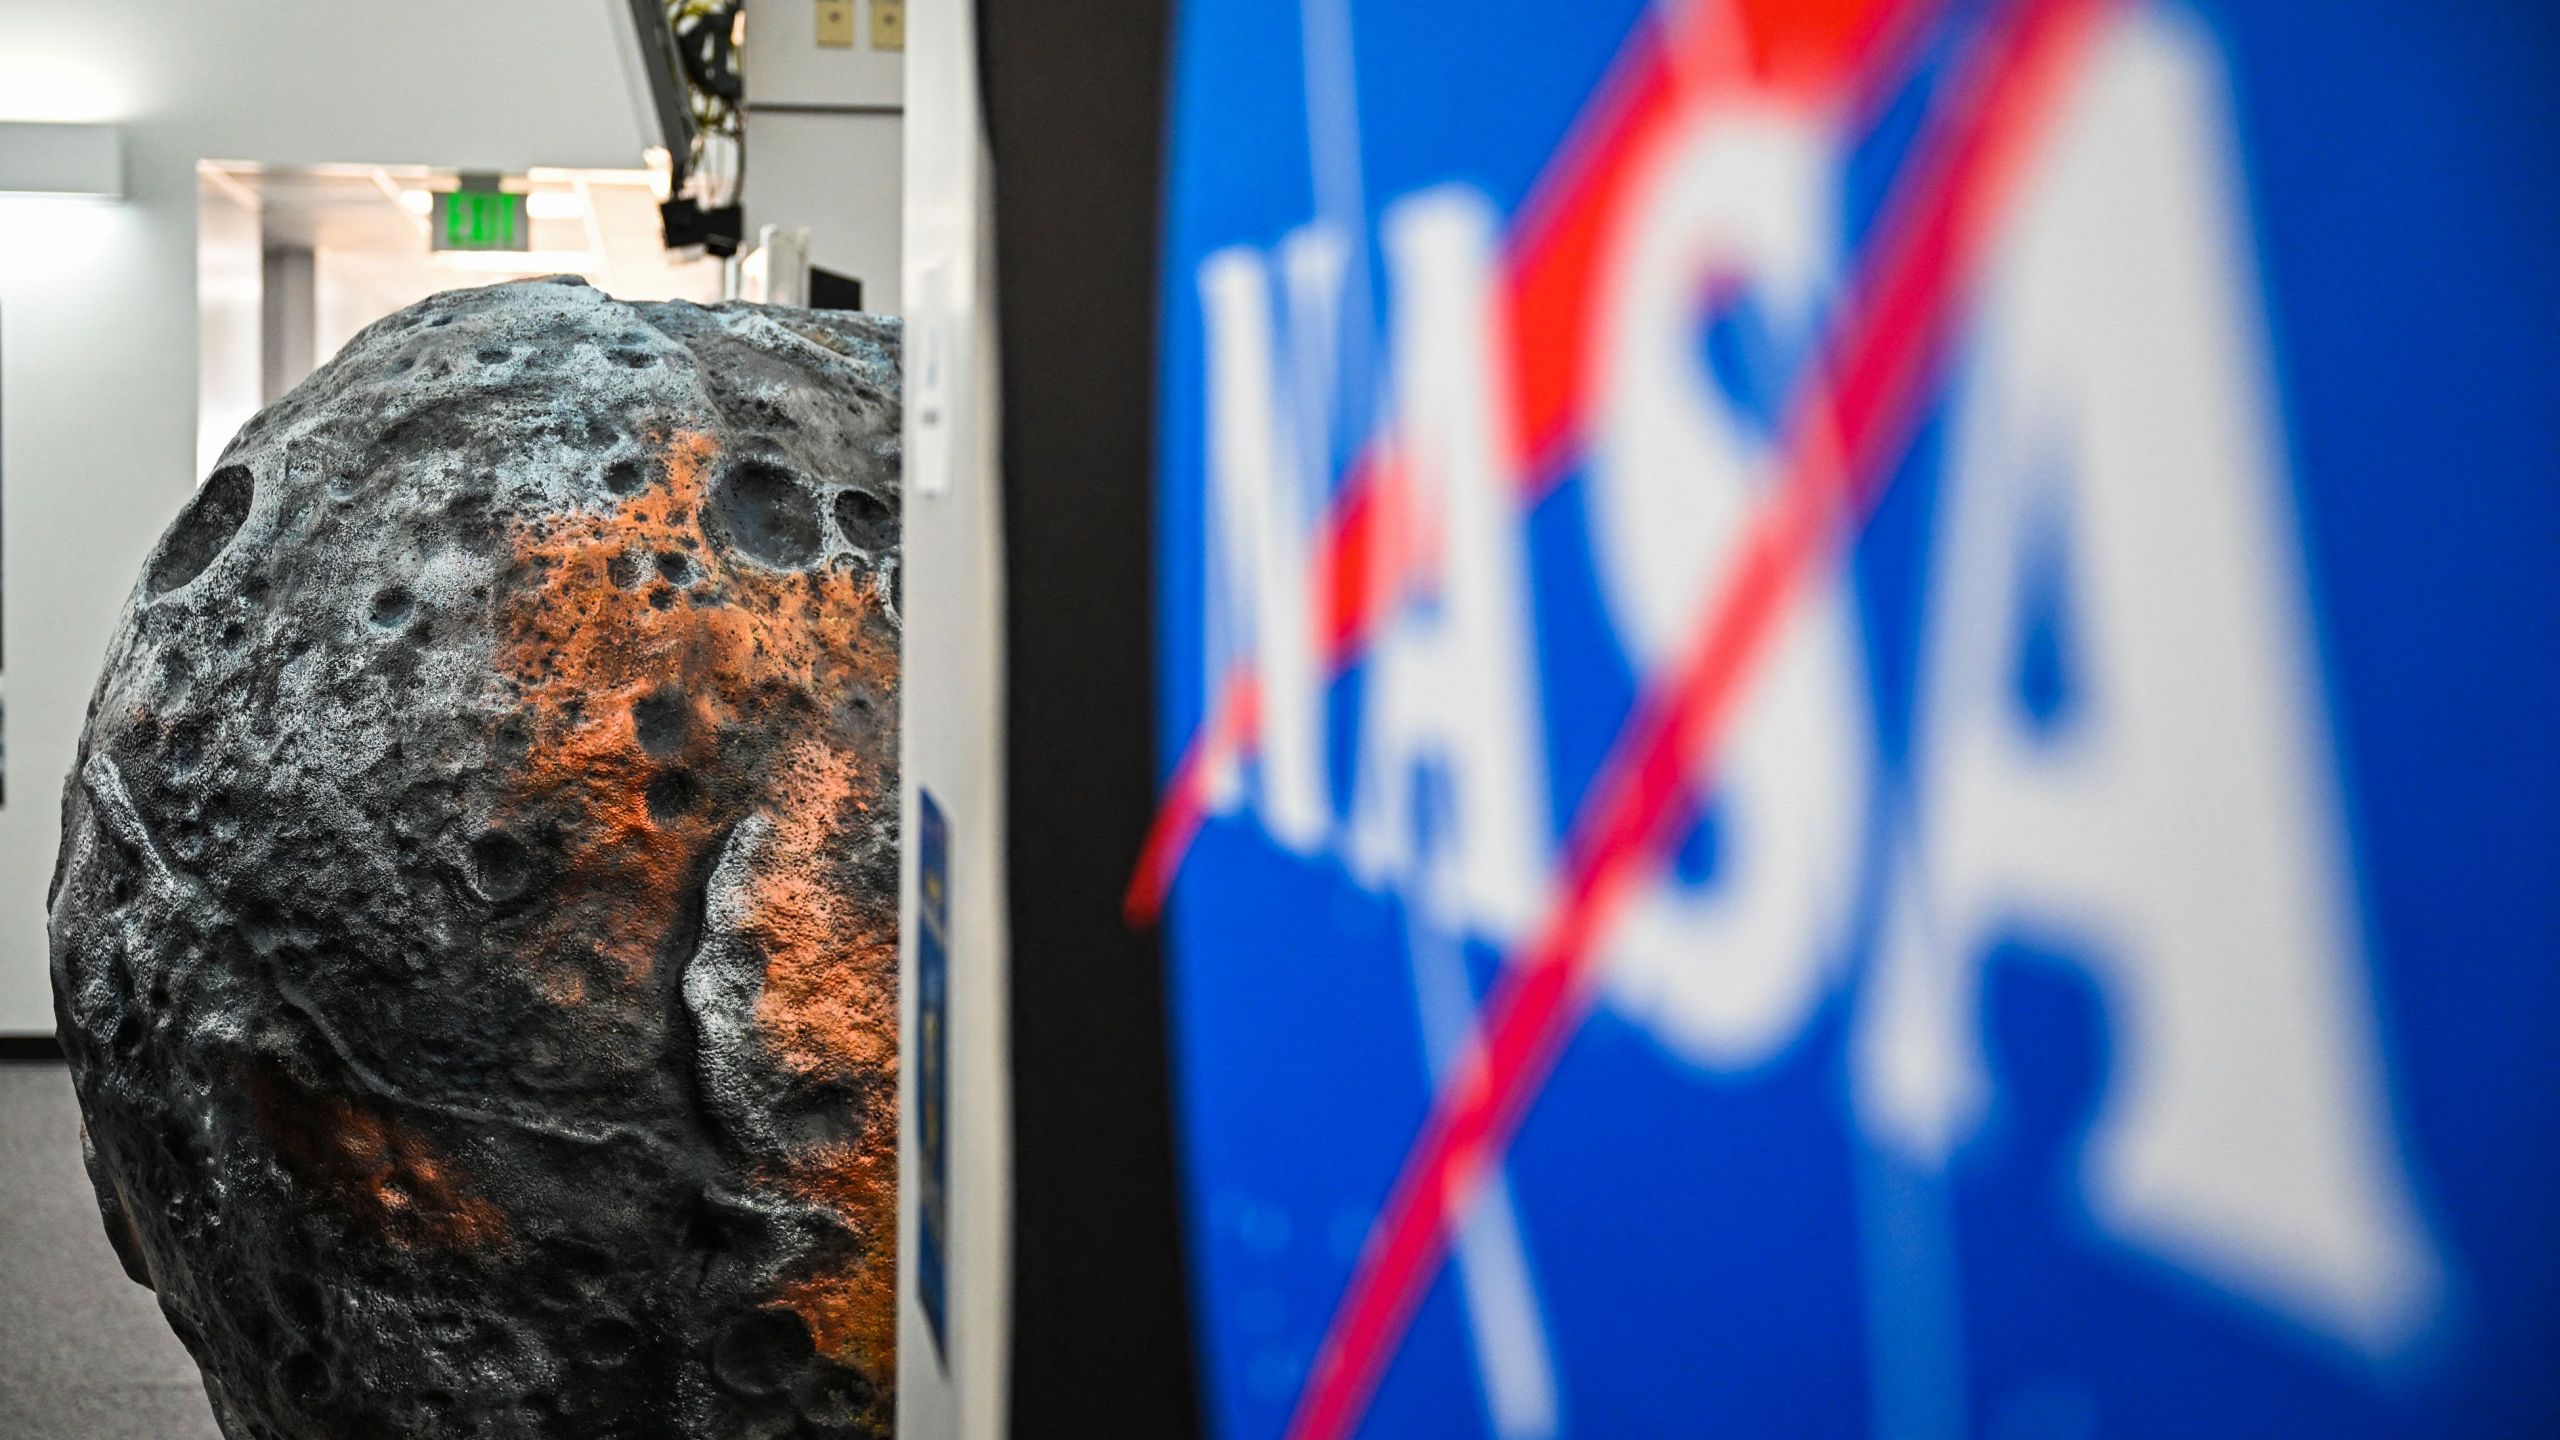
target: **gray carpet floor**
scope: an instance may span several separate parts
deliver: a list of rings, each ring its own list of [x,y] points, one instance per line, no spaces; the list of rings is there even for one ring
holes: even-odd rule
[[[107,1243],[81,1161],[77,1109],[64,1068],[53,1063],[0,1063],[0,1436],[10,1440],[219,1440],[195,1366],[163,1321],[152,1295],[127,1279]]]

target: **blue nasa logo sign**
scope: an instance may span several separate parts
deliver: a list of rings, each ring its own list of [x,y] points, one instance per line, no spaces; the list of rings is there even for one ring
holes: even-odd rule
[[[1163,807],[1130,901],[1167,930],[1197,1309],[1212,1420],[1221,1436],[2514,1434],[2560,1424],[2560,966],[2560,748],[2550,745],[2560,541],[2560,34],[2539,6],[2328,8],[2265,0],[1678,0],[1574,6],[1192,0],[1178,20],[1163,279],[1159,539]]]

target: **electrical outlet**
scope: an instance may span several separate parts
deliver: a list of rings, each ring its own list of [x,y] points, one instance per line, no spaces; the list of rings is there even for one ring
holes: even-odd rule
[[[855,0],[817,0],[816,44],[821,48],[853,48],[856,43]]]
[[[904,47],[904,0],[871,0],[871,49],[883,51],[902,51]]]

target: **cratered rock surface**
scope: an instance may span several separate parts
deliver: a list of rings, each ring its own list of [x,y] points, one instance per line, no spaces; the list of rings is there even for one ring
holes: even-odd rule
[[[382,321],[244,430],[157,546],[114,638],[67,795],[50,919],[58,1018],[87,1120],[92,1173],[111,1238],[200,1363],[220,1423],[233,1439],[885,1436],[894,1392],[898,329],[883,319],[762,308],[620,303],[571,280],[445,293]]]

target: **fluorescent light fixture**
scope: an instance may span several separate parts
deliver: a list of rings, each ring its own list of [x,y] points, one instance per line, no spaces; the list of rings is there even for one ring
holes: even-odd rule
[[[527,196],[527,213],[532,220],[573,220],[583,218],[588,210],[582,197],[574,192],[554,191],[534,191]]]
[[[124,194],[122,145],[119,131],[111,125],[26,122],[0,122],[0,193],[117,198]]]
[[[406,189],[398,192],[399,204],[413,215],[426,216],[433,211],[434,197],[432,192],[420,189]]]

